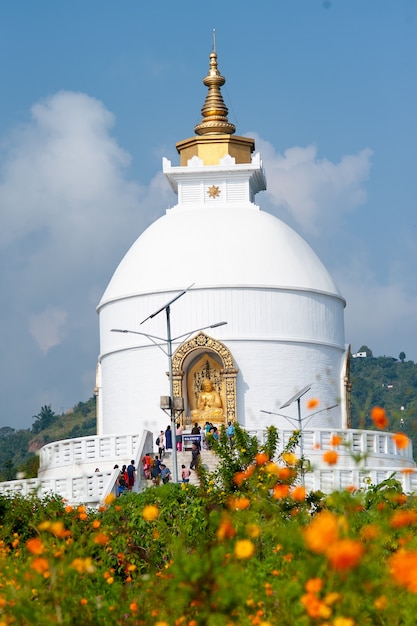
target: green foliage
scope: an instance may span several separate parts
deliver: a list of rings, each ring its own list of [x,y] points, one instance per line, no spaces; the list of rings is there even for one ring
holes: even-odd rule
[[[389,357],[380,357],[376,358],[356,358],[351,360],[352,404],[352,427],[375,429],[370,417],[370,411],[373,406],[381,406],[385,409],[390,421],[389,430],[394,431],[403,430],[409,436],[413,443],[413,449],[417,451],[417,366],[413,361],[402,362]],[[404,428],[400,420],[404,419]]]
[[[292,450],[298,434],[277,464],[270,461],[268,453],[276,450],[277,436],[273,429],[262,447],[255,446],[239,432],[239,442],[250,446],[234,455],[240,459],[230,490],[226,490],[231,468],[226,462],[217,474],[202,473],[202,485],[171,484],[148,488],[140,494],[130,493],[110,501],[101,510],[68,507],[55,495],[44,499],[0,496],[0,559],[0,624],[42,626],[82,624],[88,626],[272,626],[363,626],[414,626],[417,600],[415,580],[417,576],[417,498],[404,495],[398,482],[391,478],[364,491],[343,490],[329,494],[305,494],[294,486],[299,483],[301,459],[295,459]],[[217,449],[224,461],[231,452],[227,438],[221,437]]]

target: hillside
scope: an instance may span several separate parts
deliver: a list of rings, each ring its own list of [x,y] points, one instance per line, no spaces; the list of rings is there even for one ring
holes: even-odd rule
[[[351,360],[351,375],[352,391],[351,395],[352,423],[352,428],[373,428],[369,415],[372,406],[381,406],[385,408],[390,421],[389,431],[396,431],[402,430],[412,439],[415,457],[417,453],[417,365],[412,361],[402,361],[387,357],[376,357],[368,356],[364,358],[355,358]]]
[[[385,408],[390,420],[389,431],[403,430],[413,441],[414,455],[417,456],[417,365],[412,361],[399,360],[389,357],[373,357],[371,351],[367,349],[369,355],[365,358],[351,358],[351,375],[352,389],[351,393],[352,427],[372,429],[373,425],[369,417],[370,409],[377,405]],[[37,476],[38,458],[36,451],[46,443],[69,438],[96,434],[95,397],[85,402],[80,402],[69,412],[59,415],[55,414],[49,405],[42,407],[38,415],[34,417],[34,423],[31,429],[17,431],[10,427],[0,428],[0,481],[15,479],[17,472],[24,472],[27,478]]]
[[[15,479],[18,472],[23,472],[27,478],[37,476],[38,462],[38,457],[36,453],[43,445],[49,442],[75,437],[86,436],[96,433],[95,398],[91,398],[86,402],[80,402],[69,412],[59,415],[55,414],[49,405],[42,407],[38,415],[34,417],[34,423],[31,429],[16,430],[7,426],[0,429],[0,481]]]

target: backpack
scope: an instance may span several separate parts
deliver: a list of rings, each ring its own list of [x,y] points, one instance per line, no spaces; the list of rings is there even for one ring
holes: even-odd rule
[[[160,442],[160,438],[158,437],[156,440],[156,445],[159,446]]]

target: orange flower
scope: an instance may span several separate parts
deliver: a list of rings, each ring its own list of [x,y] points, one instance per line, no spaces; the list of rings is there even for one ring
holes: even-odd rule
[[[304,606],[308,615],[313,618],[321,618],[326,619],[330,617],[332,610],[322,602],[319,599],[314,593],[306,593],[301,598],[301,602]]]
[[[417,593],[417,552],[406,551],[401,549],[394,554],[389,560],[389,570],[391,575],[395,582],[407,588],[411,593]]]
[[[305,587],[306,591],[310,593],[319,593],[321,590],[323,586],[323,580],[320,578],[313,578],[311,579],[310,579],[306,582]]]
[[[357,566],[360,562],[363,556],[364,548],[360,542],[350,539],[341,539],[330,545],[326,553],[326,555],[332,567],[337,570],[348,570]]]
[[[274,487],[273,494],[273,498],[275,499],[279,499],[286,498],[289,494],[289,485],[285,484],[278,484]]]
[[[306,497],[306,490],[304,486],[295,486],[291,492],[291,496],[294,500],[299,501],[304,501]]]
[[[378,406],[376,406],[371,409],[370,415],[373,422],[375,426],[379,429],[383,429],[387,427],[389,423],[389,421],[386,415],[385,409]]]
[[[255,469],[255,465],[249,465],[244,471],[238,472],[234,475],[234,481],[237,486],[239,486],[252,475]]]
[[[269,457],[266,453],[262,452],[261,453],[257,453],[255,457],[257,465],[263,465],[269,461]]]
[[[329,546],[338,539],[339,531],[339,527],[337,517],[329,511],[325,510],[318,514],[306,528],[304,531],[304,539],[307,546],[311,551],[319,554],[321,553],[325,553]]]
[[[390,520],[390,524],[392,528],[399,528],[404,526],[408,526],[416,523],[417,519],[417,511],[411,510],[396,510],[393,514]]]
[[[243,539],[237,541],[235,545],[234,552],[236,558],[241,559],[248,559],[252,557],[255,552],[255,546],[252,541],[247,539]]]
[[[99,545],[105,545],[109,542],[109,538],[106,534],[102,533],[98,533],[94,538],[94,543],[98,544]]]
[[[93,530],[94,529],[98,529],[100,527],[101,523],[99,520],[94,520],[92,523]]]
[[[408,437],[405,434],[401,433],[396,433],[392,435],[392,439],[393,439],[398,449],[404,449],[409,445],[410,441]]]
[[[338,459],[338,454],[336,451],[332,450],[327,450],[323,455],[323,461],[330,465],[334,465],[337,463]]]
[[[288,467],[286,465],[285,467],[281,467],[279,468],[278,477],[281,480],[286,480],[290,478],[292,474],[292,470]]]
[[[44,547],[41,540],[39,538],[35,537],[30,539],[26,542],[26,546],[31,553],[37,555],[38,555],[42,554]]]
[[[342,438],[338,435],[332,435],[330,442],[330,445],[335,447],[341,444],[342,440]]]
[[[39,573],[43,573],[49,570],[49,565],[48,560],[42,557],[37,557],[39,558],[34,559],[32,563],[31,564],[31,569],[33,569]]]
[[[239,510],[244,510],[250,507],[250,502],[249,498],[245,497],[240,497],[238,498],[230,498],[228,502],[228,506],[232,511],[232,509]]]
[[[365,526],[364,526],[361,531],[361,537],[363,541],[371,540],[371,541],[375,539],[380,533],[381,532],[379,527],[375,524],[369,524]]]
[[[319,405],[319,401],[317,398],[313,398],[307,401],[307,408],[311,410],[315,408]]]
[[[231,522],[229,517],[224,517],[221,522],[217,531],[217,537],[219,541],[223,541],[226,539],[230,539],[236,535],[236,531]]]

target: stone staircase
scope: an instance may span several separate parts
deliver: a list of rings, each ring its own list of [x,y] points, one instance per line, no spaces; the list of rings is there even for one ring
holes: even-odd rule
[[[200,453],[200,460],[204,467],[210,472],[214,471],[216,469],[218,462],[218,458],[212,451],[208,450],[202,449]],[[181,474],[182,464],[189,468],[192,459],[191,450],[187,451],[177,452],[178,480],[181,483]],[[172,452],[171,450],[167,450],[162,460],[171,471],[172,479],[173,477],[173,465]],[[190,483],[197,485],[199,484],[198,478],[195,471],[191,470]]]

